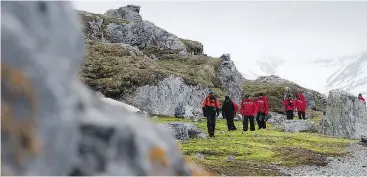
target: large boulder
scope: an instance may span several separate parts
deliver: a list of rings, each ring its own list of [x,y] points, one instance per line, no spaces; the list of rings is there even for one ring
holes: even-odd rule
[[[83,35],[74,9],[69,2],[36,1],[32,2],[20,1],[8,1],[2,2],[1,11],[1,50],[1,90],[2,94],[1,101],[1,161],[2,175],[61,176],[109,176],[166,175],[171,176],[182,175],[187,176],[195,174],[207,175],[186,162],[179,151],[174,137],[167,131],[147,119],[142,119],[137,115],[119,107],[105,102],[94,96],[78,78],[78,72],[84,57],[84,48]]]
[[[187,140],[190,138],[206,138],[207,136],[208,135],[204,133],[193,124],[192,123],[174,122],[170,122],[168,123],[164,123],[160,124],[160,126],[168,130],[175,136],[177,140]]]
[[[242,96],[243,85],[245,81],[245,79],[242,75],[236,68],[235,64],[234,63],[230,58],[230,54],[224,54],[220,57],[221,59],[221,64],[219,68],[219,72],[218,76],[221,83],[222,87],[227,89],[228,93],[232,100],[236,102],[237,104],[241,102]]]
[[[190,86],[184,83],[184,80],[181,78],[172,76],[158,82],[157,85],[148,85],[138,88],[130,97],[126,98],[127,101],[137,107],[141,108],[151,114],[157,114],[187,118],[192,117],[202,117],[201,103],[204,97],[207,95],[208,89],[197,86]]]
[[[287,120],[285,115],[279,114],[274,112],[270,112],[271,116],[271,118],[267,120],[267,122],[272,124],[275,125],[280,125],[285,121]]]
[[[312,131],[314,127],[314,123],[310,120],[285,120],[281,125],[281,129],[285,132],[305,132]]]
[[[339,137],[343,137],[356,139],[360,139],[362,135],[367,136],[367,110],[363,102],[359,100],[354,96],[346,92],[339,89],[335,90],[331,90],[329,93],[325,118],[322,121],[320,127],[322,133],[332,136]]]
[[[286,132],[305,132],[312,131],[315,129],[314,124],[314,122],[310,120],[287,120],[285,115],[276,113],[275,112],[271,112],[271,118],[268,119],[267,122],[268,123],[272,124],[272,129],[277,129]]]

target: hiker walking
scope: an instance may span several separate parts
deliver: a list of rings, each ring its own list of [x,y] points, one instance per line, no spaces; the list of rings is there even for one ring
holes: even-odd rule
[[[303,119],[305,120],[305,112],[307,105],[307,104],[306,100],[302,100],[302,97],[298,95],[296,101],[295,100],[296,107],[298,114],[298,116],[300,120]]]
[[[266,115],[268,115],[268,101],[266,97],[263,93],[260,93],[259,96],[256,101],[256,105],[257,111],[256,120],[259,127],[259,129],[266,129]]]
[[[293,120],[293,112],[295,108],[295,103],[293,99],[292,100],[291,95],[287,95],[287,97],[283,102],[283,104],[285,107],[287,118],[289,120]]]
[[[252,98],[251,99],[249,94],[246,94],[244,99],[242,100],[241,105],[240,112],[243,117],[243,130],[245,133],[248,129],[248,125],[250,122],[250,131],[254,131],[255,129],[254,121],[254,117],[257,111],[257,108],[256,103]]]
[[[234,124],[234,116],[235,116],[238,109],[238,106],[231,100],[229,96],[225,96],[225,99],[222,106],[222,116],[226,118],[227,125],[228,129],[228,131],[236,130],[237,129]]]
[[[220,108],[219,100],[214,96],[214,92],[210,90],[208,96],[204,98],[203,102],[202,103],[202,108],[203,114],[207,119],[207,125],[208,133],[210,137],[214,137],[214,134],[216,122],[216,117],[219,116],[219,112]]]

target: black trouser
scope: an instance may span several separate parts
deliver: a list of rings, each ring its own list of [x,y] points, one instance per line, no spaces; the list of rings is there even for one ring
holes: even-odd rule
[[[228,130],[236,130],[236,128],[234,122],[234,115],[232,114],[225,114],[225,116],[227,124]]]
[[[206,113],[207,121],[207,125],[208,133],[210,137],[214,136],[216,121],[216,113],[215,111],[211,111]]]
[[[266,129],[266,123],[265,118],[266,114],[264,113],[257,113],[256,118],[257,123],[259,127],[259,129],[263,129],[262,128]]]
[[[286,113],[288,121],[289,120],[293,120],[293,115],[294,117],[293,113],[293,110],[287,110]]]
[[[301,121],[302,117],[303,119],[307,119],[305,117],[305,112],[303,111],[298,111],[298,116]]]
[[[255,130],[254,120],[254,116],[243,116],[243,131],[247,131],[248,129],[248,123],[250,123],[250,130],[253,131]]]

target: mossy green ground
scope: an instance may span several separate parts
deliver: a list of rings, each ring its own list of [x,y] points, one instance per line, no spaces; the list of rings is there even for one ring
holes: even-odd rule
[[[185,143],[179,144],[185,156],[189,159],[201,165],[208,170],[217,174],[232,175],[281,175],[278,170],[272,167],[272,164],[278,164],[284,166],[293,166],[305,164],[312,165],[326,165],[326,156],[338,156],[347,154],[346,147],[353,141],[347,139],[331,138],[321,134],[313,133],[296,133],[282,132],[274,130],[270,130],[271,125],[268,124],[268,129],[264,130],[257,130],[257,125],[255,131],[242,134],[242,122],[236,120],[235,124],[238,130],[229,132],[227,129],[225,120],[221,119],[217,120],[215,138],[199,139],[192,139]],[[157,118],[156,122],[191,121],[187,119],[167,118]],[[206,121],[204,118],[203,122],[194,122],[198,127],[206,132]],[[227,156],[234,156],[235,162],[227,162]],[[194,157],[199,153],[204,154],[204,159],[198,159]]]
[[[177,54],[166,54],[158,55],[161,60],[154,60],[150,59],[145,56],[131,56],[128,49],[122,47],[118,44],[102,43],[102,42],[87,40],[86,43],[86,58],[80,73],[82,78],[85,83],[95,90],[99,91],[108,97],[116,99],[124,98],[125,95],[130,94],[138,87],[146,85],[154,85],[158,82],[171,75],[183,78],[184,82],[189,85],[198,85],[213,88],[217,92],[219,96],[224,98],[225,93],[220,90],[222,90],[220,82],[216,74],[220,63],[220,59],[199,55],[181,56]],[[144,54],[149,54],[150,51],[143,50]]]

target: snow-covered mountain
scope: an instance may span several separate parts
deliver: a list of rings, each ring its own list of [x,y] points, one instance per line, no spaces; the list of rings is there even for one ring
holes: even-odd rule
[[[292,81],[304,87],[318,91],[327,95],[329,90],[339,88],[354,94],[362,93],[363,95],[367,95],[367,52],[363,52],[359,54],[328,59],[321,59],[305,61],[285,61],[281,59],[272,57],[264,60],[258,60],[256,63],[243,67],[241,73],[248,79],[253,80],[260,76],[276,75],[288,80]]]
[[[328,90],[338,88],[354,93],[354,94],[361,93],[366,96],[367,92],[367,52],[364,52],[359,55],[355,57],[350,58],[346,61],[342,63],[345,63],[335,72],[327,79],[326,87]]]

